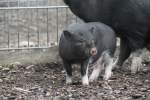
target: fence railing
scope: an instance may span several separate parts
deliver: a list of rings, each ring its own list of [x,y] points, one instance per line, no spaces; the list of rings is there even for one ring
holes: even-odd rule
[[[47,48],[57,44],[59,40],[60,35],[62,31],[68,24],[80,21],[76,16],[74,16],[68,8],[67,6],[40,6],[38,7],[0,7],[0,50],[17,50],[24,49],[43,48]]]

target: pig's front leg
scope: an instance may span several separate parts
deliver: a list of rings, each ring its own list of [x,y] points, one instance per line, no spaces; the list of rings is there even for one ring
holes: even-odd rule
[[[72,84],[72,68],[71,64],[64,60],[63,59],[64,68],[66,72],[66,84]]]
[[[89,85],[88,72],[89,63],[89,59],[85,60],[85,61],[81,63],[81,69],[82,83],[84,85]]]

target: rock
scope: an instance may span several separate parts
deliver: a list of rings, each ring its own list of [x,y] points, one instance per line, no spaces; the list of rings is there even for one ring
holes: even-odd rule
[[[15,87],[12,89],[22,93],[30,93],[31,91],[23,89],[24,88]]]
[[[28,70],[34,67],[34,65],[30,65],[25,68]]]
[[[103,100],[102,96],[91,96],[89,100]]]
[[[131,97],[134,99],[138,99],[142,97],[142,94],[135,94]]]
[[[146,90],[149,92],[150,92],[150,90]]]
[[[0,66],[0,70],[3,69],[3,66]]]
[[[139,81],[136,81],[136,85],[140,86],[144,85],[143,84],[141,80],[137,80]]]
[[[140,88],[140,91],[145,92],[147,91],[147,88]]]
[[[40,87],[39,86],[35,86],[33,87],[28,91],[36,91],[40,89]]]
[[[116,100],[117,98],[115,96],[111,95],[104,97],[104,100]]]
[[[143,72],[146,73],[150,70],[147,68],[143,68]]]
[[[114,90],[115,93],[118,94],[122,91],[119,90]]]
[[[98,97],[101,97],[105,94],[102,92],[97,94]]]
[[[2,81],[4,80],[0,79],[0,83],[4,82]]]
[[[45,96],[50,96],[50,92],[46,92]]]
[[[145,80],[146,83],[150,83],[150,80]]]
[[[7,77],[3,79],[6,81],[9,81],[9,78]]]
[[[10,68],[6,67],[6,68],[1,69],[4,71],[10,71]]]
[[[124,96],[126,97],[122,97],[117,100],[132,100],[132,98],[130,97]]]

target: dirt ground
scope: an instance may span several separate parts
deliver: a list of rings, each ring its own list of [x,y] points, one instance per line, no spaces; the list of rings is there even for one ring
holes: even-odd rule
[[[114,72],[112,77],[108,82],[108,84],[102,81],[102,77],[99,77],[98,81],[96,82],[90,83],[90,86],[82,86],[81,84],[81,80],[80,76],[79,69],[78,67],[74,67],[74,73],[73,79],[74,77],[74,83],[71,85],[66,85],[65,82],[65,73],[63,69],[61,64],[57,64],[53,63],[52,64],[48,64],[28,65],[6,65],[5,67],[1,66],[0,67],[0,100],[81,100],[79,99],[86,100],[150,100],[150,64],[143,64],[145,65],[143,71],[140,72],[136,74],[130,74],[130,71],[126,68],[122,68],[125,70],[116,70],[112,71]]]

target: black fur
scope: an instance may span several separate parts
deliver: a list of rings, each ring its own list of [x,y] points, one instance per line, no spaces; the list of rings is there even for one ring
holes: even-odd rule
[[[147,47],[148,49],[150,42],[150,19],[149,21],[150,15],[150,0],[64,0],[65,3],[69,6],[73,13],[82,19],[86,22],[92,22],[99,21],[104,23],[112,27],[120,38],[121,38],[121,46],[119,62],[121,66],[124,61],[124,60],[128,58],[131,52],[136,51],[134,50],[142,49],[145,47]]]
[[[79,63],[81,66],[81,74],[82,76],[86,75],[86,71],[90,60],[90,63],[93,63],[98,60],[97,59],[101,57],[103,53],[107,51],[109,55],[109,56],[113,57],[115,51],[116,45],[116,36],[113,30],[108,26],[102,23],[94,22],[90,22],[92,23],[86,23],[78,24],[80,23],[70,25],[66,30],[65,29],[61,35],[59,45],[59,53],[63,61],[64,67],[67,73],[67,75],[71,77],[72,75],[72,67],[71,65],[75,63]],[[96,50],[96,54],[92,55],[90,51],[93,49],[94,47]]]

